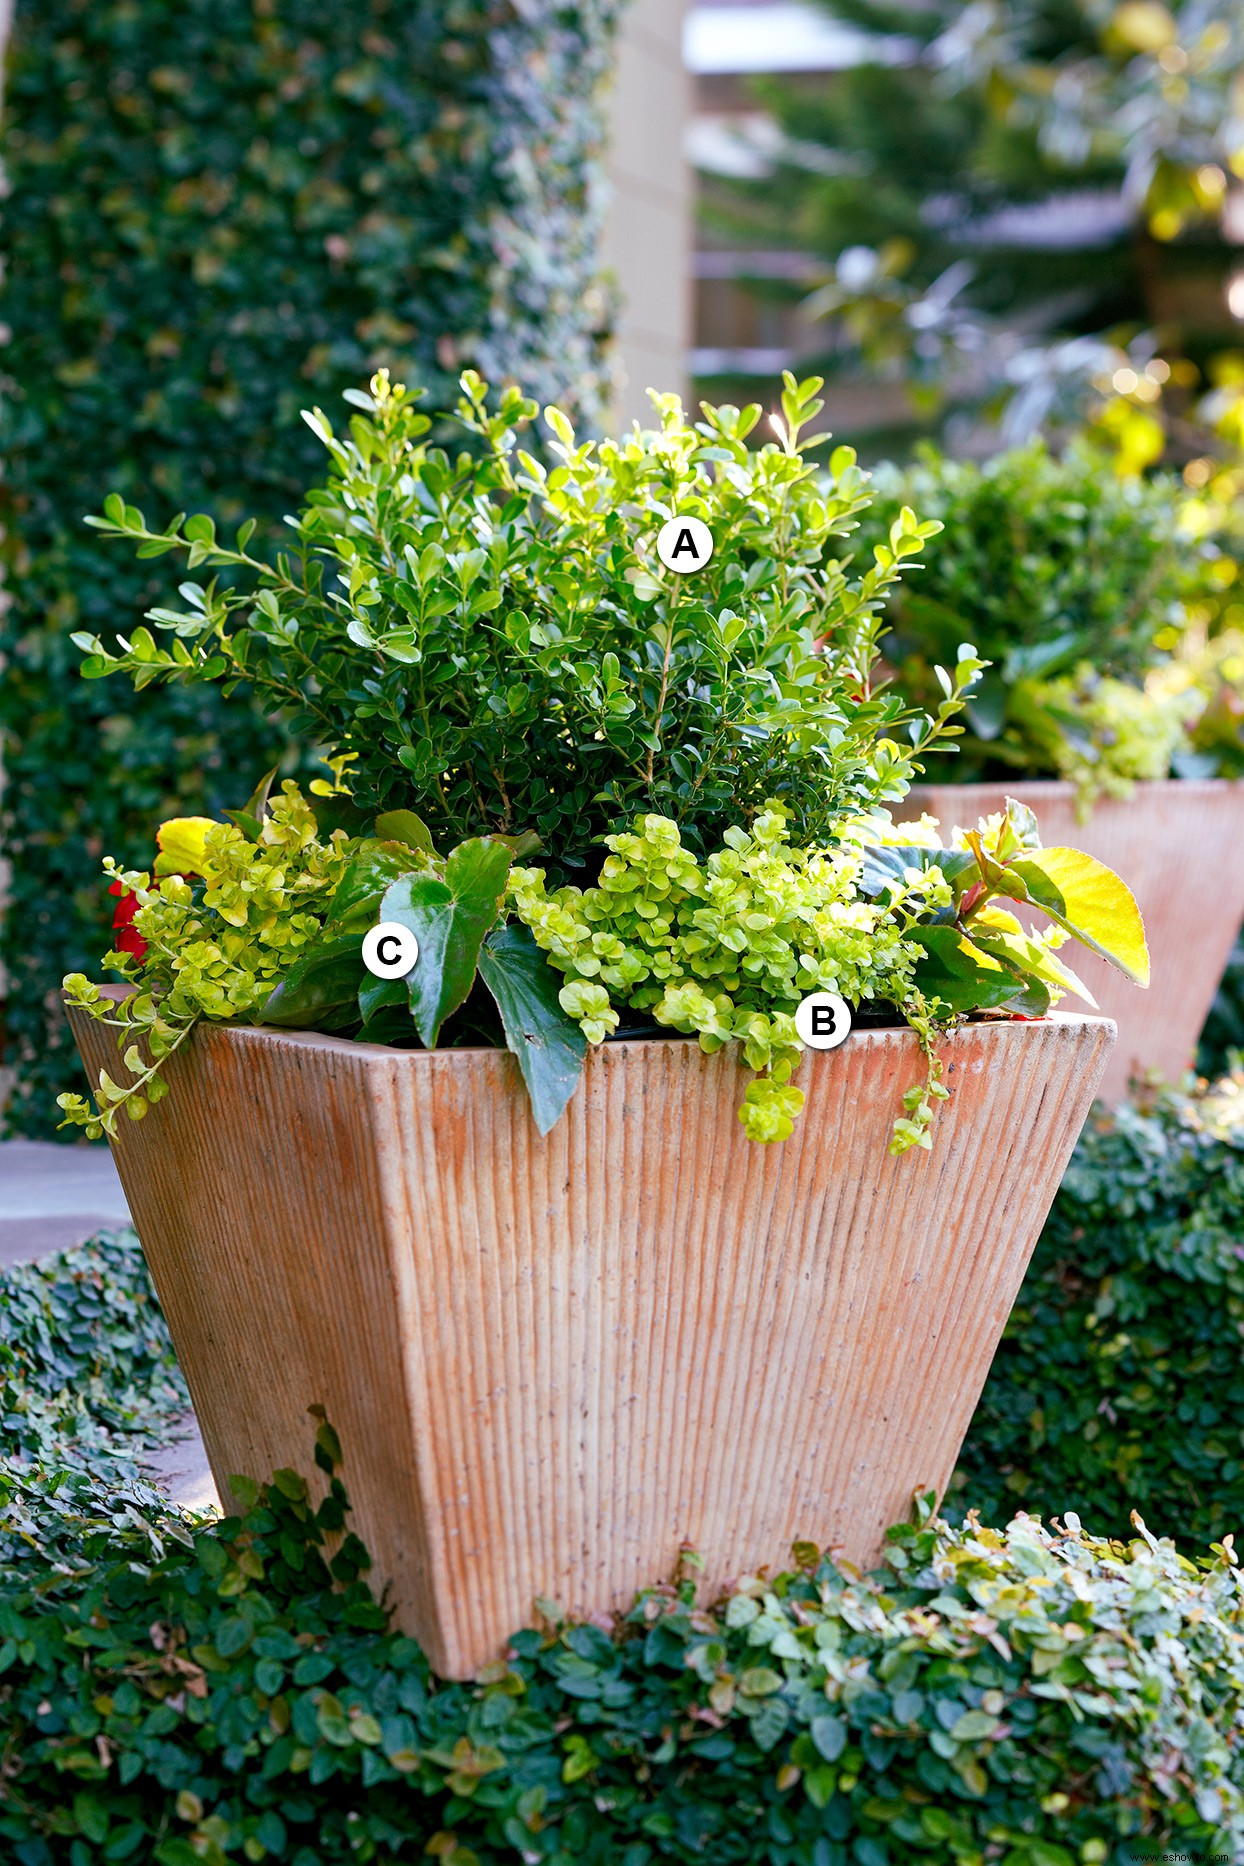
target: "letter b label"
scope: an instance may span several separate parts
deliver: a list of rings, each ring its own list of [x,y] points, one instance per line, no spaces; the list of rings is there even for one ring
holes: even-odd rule
[[[820,1050],[832,1049],[844,1042],[852,1027],[851,1011],[844,999],[836,994],[822,992],[810,995],[802,1000],[795,1013],[796,1030],[802,1042],[809,1048]]]

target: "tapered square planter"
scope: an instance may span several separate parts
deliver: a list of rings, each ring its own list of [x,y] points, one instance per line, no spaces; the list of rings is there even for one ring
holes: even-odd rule
[[[901,808],[904,818],[926,811],[938,817],[945,833],[1002,809],[1009,794],[1035,811],[1046,846],[1068,845],[1087,851],[1120,875],[1134,894],[1144,919],[1152,964],[1151,986],[1143,991],[1107,963],[1080,949],[1070,947],[1064,956],[1093,993],[1102,1012],[1117,1023],[1120,1037],[1101,1086],[1105,1100],[1122,1101],[1133,1074],[1149,1068],[1176,1082],[1193,1063],[1198,1039],[1244,919],[1244,782],[1221,780],[1166,780],[1137,784],[1129,800],[1101,799],[1085,823],[1076,821],[1074,788],[1063,781],[923,786],[913,789]]]
[[[403,1052],[310,1034],[201,1027],[169,1069],[170,1094],[140,1125],[121,1124],[114,1151],[224,1496],[231,1476],[294,1466],[315,1483],[308,1405],[323,1404],[341,1436],[355,1520],[403,1624],[443,1675],[462,1678],[496,1655],[543,1594],[578,1614],[627,1607],[637,1588],[670,1574],[685,1540],[704,1553],[709,1593],[732,1575],[788,1559],[792,1539],[808,1538],[870,1564],[918,1487],[944,1487],[1043,1220],[1106,1063],[1115,1030],[1102,1019],[1058,1017],[961,1029],[946,1044],[951,1102],[939,1113],[932,1155],[888,1156],[890,1120],[923,1063],[908,1031],[856,1032],[840,1050],[806,1056],[799,1075],[809,1103],[789,1142],[764,1148],[747,1140],[735,1114],[747,1077],[728,1053],[706,1058],[693,1040],[619,1042],[589,1053],[584,1080],[550,1136],[537,1134],[513,1057],[495,1049]],[[91,1076],[119,1064],[107,1031],[70,1013]]]

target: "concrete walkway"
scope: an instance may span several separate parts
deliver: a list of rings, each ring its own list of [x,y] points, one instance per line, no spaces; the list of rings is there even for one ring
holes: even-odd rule
[[[0,1141],[0,1265],[31,1260],[82,1242],[97,1231],[129,1223],[128,1207],[110,1152],[104,1146],[67,1145],[27,1140]]]
[[[0,1267],[43,1257],[81,1243],[101,1230],[118,1228],[131,1222],[126,1200],[109,1150],[104,1146],[13,1140],[0,1142]],[[218,1507],[217,1494],[193,1412],[188,1412],[172,1425],[169,1441],[146,1464],[153,1483],[174,1502],[192,1509]]]

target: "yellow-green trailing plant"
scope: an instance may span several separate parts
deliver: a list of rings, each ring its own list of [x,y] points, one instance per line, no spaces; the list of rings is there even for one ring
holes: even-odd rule
[[[1042,849],[1033,815],[1017,803],[941,848],[930,820],[887,830],[863,820],[845,825],[838,845],[797,846],[776,800],[746,829],[734,825],[706,858],[685,847],[675,821],[649,813],[609,838],[597,885],[549,887],[546,868],[524,865],[535,838],[470,837],[442,857],[419,817],[401,810],[379,816],[370,835],[320,834],[312,808],[290,781],[269,811],[264,790],[224,825],[197,819],[164,825],[156,874],[105,870],[132,898],[129,948],[106,959],[133,989],[116,998],[79,973],[64,981],[71,1002],[116,1027],[128,1082],[101,1071],[92,1103],[71,1092],[60,1097],[66,1123],[111,1133],[122,1110],[136,1120],[166,1091],[160,1069],[200,1020],[318,1029],[401,1045],[503,1042],[517,1055],[541,1132],[554,1126],[579,1081],[588,1043],[677,1030],[710,1054],[733,1042],[753,1074],[738,1113],[749,1136],[761,1143],[786,1139],[805,1099],[792,1078],[803,1052],[794,1012],[811,991],[832,991],[880,1021],[904,1021],[917,1033],[928,1063],[895,1121],[892,1151],[928,1146],[935,1104],[946,1098],[936,1040],[956,1022],[976,1014],[1042,1016],[1067,989],[1090,995],[1056,951],[1069,934],[1145,984],[1149,965],[1140,918],[1128,890],[1106,867],[1073,849]],[[362,961],[364,935],[383,920],[410,928],[422,956],[405,978],[376,979]],[[1043,933],[1027,932],[1001,900],[1036,905],[1054,923]]]

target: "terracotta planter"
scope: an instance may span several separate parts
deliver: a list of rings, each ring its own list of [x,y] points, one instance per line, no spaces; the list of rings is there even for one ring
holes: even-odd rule
[[[1244,918],[1244,782],[1167,780],[1139,784],[1128,801],[1101,800],[1083,825],[1076,820],[1072,786],[1058,781],[992,785],[940,785],[915,788],[902,807],[903,815],[928,810],[948,829],[1002,809],[1008,793],[1028,804],[1038,815],[1044,844],[1077,846],[1113,868],[1133,891],[1145,921],[1152,964],[1151,986],[1143,991],[1107,963],[1072,945],[1063,955],[1093,993],[1102,1012],[1119,1024],[1119,1041],[1103,1079],[1102,1094],[1109,1101],[1123,1100],[1134,1073],[1150,1069],[1175,1082],[1192,1066],[1198,1039]]]
[[[922,1065],[910,1032],[857,1032],[840,1050],[807,1056],[800,1076],[809,1105],[789,1143],[766,1148],[747,1141],[735,1115],[745,1076],[727,1054],[707,1059],[693,1041],[620,1042],[594,1052],[563,1121],[543,1140],[531,1120],[515,1062],[505,1051],[402,1052],[309,1034],[203,1028],[170,1069],[171,1094],[138,1127],[122,1123],[114,1151],[189,1384],[217,1481],[291,1465],[315,1481],[307,1405],[322,1403],[342,1438],[356,1521],[399,1613],[441,1674],[461,1678],[496,1655],[542,1594],[579,1613],[626,1607],[637,1588],[669,1574],[686,1539],[707,1557],[706,1587],[788,1556],[792,1538],[810,1538],[870,1564],[916,1488],[945,1485],[1036,1238],[1106,1062],[1115,1032],[1104,1020],[1070,1017],[964,1029],[947,1046],[953,1099],[939,1115],[935,1152],[893,1160],[886,1152],[890,1118]],[[74,1012],[74,1029],[90,1072],[119,1066],[108,1032]]]

